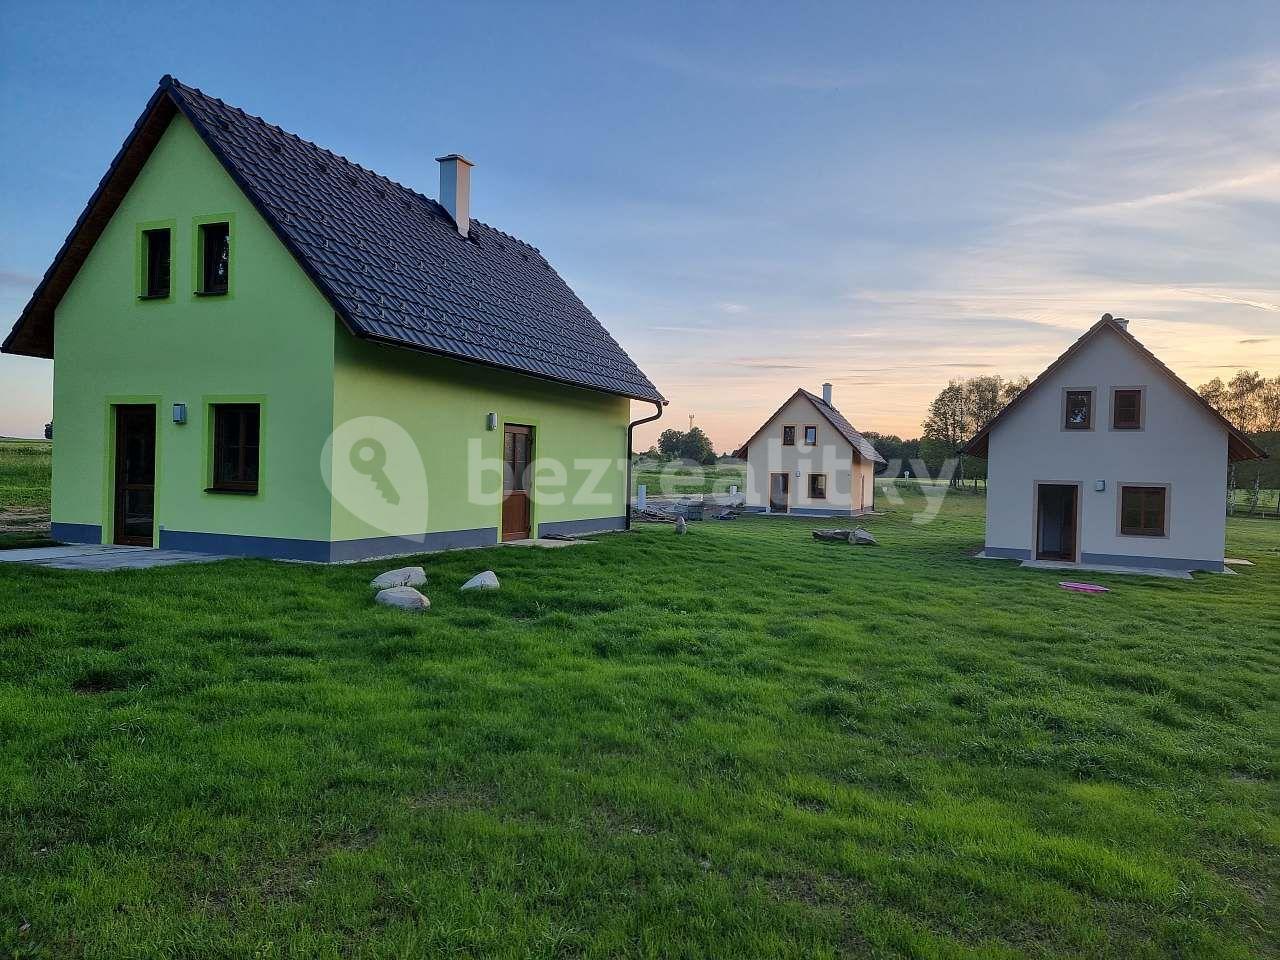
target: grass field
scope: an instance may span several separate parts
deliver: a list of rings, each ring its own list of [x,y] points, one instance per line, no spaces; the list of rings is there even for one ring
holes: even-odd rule
[[[741,464],[717,464],[710,466],[687,465],[677,462],[662,462],[642,460],[633,466],[632,477],[633,489],[640,484],[645,484],[649,497],[706,493],[727,493],[730,486],[736,484],[742,491],[745,481],[745,466]]]
[[[0,509],[16,507],[43,507],[47,513],[49,505],[51,458],[52,445],[49,441],[0,440]]]
[[[46,536],[50,504],[51,444],[46,441],[0,440],[0,548],[32,546],[50,543]]]
[[[907,502],[872,523],[881,548],[814,543],[808,521],[758,519],[694,524],[685,538],[658,524],[571,549],[466,551],[426,558],[433,609],[420,617],[373,606],[366,581],[389,564],[322,567],[247,561],[101,574],[0,566],[0,923],[0,951],[18,956],[561,957],[1255,957],[1279,950],[1280,524],[1232,520],[1230,551],[1258,562],[1235,577],[1199,575],[1194,582],[1096,576],[1114,592],[1092,597],[1060,591],[1053,575],[966,556],[981,541],[981,497],[951,497],[935,524],[914,526]],[[458,584],[486,566],[503,578],[500,593],[459,595]]]

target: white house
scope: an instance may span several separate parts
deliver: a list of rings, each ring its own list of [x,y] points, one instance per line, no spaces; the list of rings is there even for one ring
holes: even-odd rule
[[[735,453],[747,462],[745,500],[747,511],[819,516],[832,515],[858,515],[871,509],[874,502],[874,464],[885,462],[877,451],[832,404],[830,383],[826,383],[821,397],[800,388]]]
[[[1223,570],[1227,462],[1267,456],[1129,333],[1127,321],[1105,315],[1060,356],[967,445],[965,453],[988,459],[986,557],[1061,561],[1083,565],[1219,571]]]

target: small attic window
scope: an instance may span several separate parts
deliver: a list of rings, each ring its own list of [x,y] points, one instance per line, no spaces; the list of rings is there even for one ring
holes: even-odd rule
[[[171,264],[171,231],[168,227],[143,230],[143,281],[141,297],[145,299],[166,299],[170,294]]]
[[[226,221],[199,224],[198,250],[200,273],[197,292],[203,296],[227,295],[230,287],[230,226]]]

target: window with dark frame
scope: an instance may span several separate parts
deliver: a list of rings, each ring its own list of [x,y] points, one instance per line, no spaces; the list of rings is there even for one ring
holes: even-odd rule
[[[1064,424],[1064,429],[1073,430],[1088,430],[1092,428],[1092,408],[1093,390],[1068,390],[1066,394]]]
[[[810,499],[826,499],[826,484],[827,478],[825,474],[808,474],[809,494]]]
[[[784,426],[782,432],[782,446],[795,446],[795,426],[788,426]]]
[[[260,406],[256,404],[214,404],[213,409],[213,469],[212,490],[248,493],[256,493],[258,489],[260,441]]]
[[[816,445],[817,441],[817,427],[815,426],[809,425],[804,427],[804,444],[811,446]]]
[[[1167,488],[1158,486],[1121,486],[1120,531],[1122,535],[1135,536],[1165,536],[1167,532]]]
[[[1132,430],[1141,429],[1141,413],[1142,393],[1141,389],[1116,389],[1113,394],[1112,410],[1113,414],[1113,429],[1122,430]]]
[[[199,292],[204,295],[225,295],[229,289],[229,224],[225,222],[200,224],[201,280]]]
[[[157,228],[143,231],[144,247],[144,281],[142,297],[147,298],[164,298],[170,295],[171,260],[171,230],[167,228]]]

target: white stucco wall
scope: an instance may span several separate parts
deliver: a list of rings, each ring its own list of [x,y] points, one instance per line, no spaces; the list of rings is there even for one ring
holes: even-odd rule
[[[1222,425],[1145,357],[1114,332],[1105,328],[1033,391],[992,430],[989,441],[986,545],[989,551],[1035,552],[1034,504],[1036,483],[1080,483],[1079,549],[1085,561],[1107,562],[1107,558],[1154,558],[1219,568],[1224,555],[1225,523],[1224,506],[1228,435]],[[1167,485],[1167,537],[1139,537],[1119,534],[1118,500],[1120,484]],[[1111,430],[1112,389],[1144,387],[1142,430]],[[1093,429],[1086,431],[1062,430],[1064,395],[1066,389],[1094,390]],[[1105,491],[1094,490],[1097,479],[1106,481]]]
[[[874,463],[858,461],[850,444],[806,398],[797,395],[768,421],[764,429],[750,444],[747,453],[746,489],[744,493],[747,506],[768,507],[770,474],[781,472],[790,476],[790,506],[793,512],[816,511],[849,512],[871,506],[874,498]],[[812,473],[824,473],[828,476],[825,500],[809,498],[808,476]],[[783,425],[793,425],[796,429],[795,447],[782,446]],[[817,445],[804,445],[805,426],[817,426]]]

